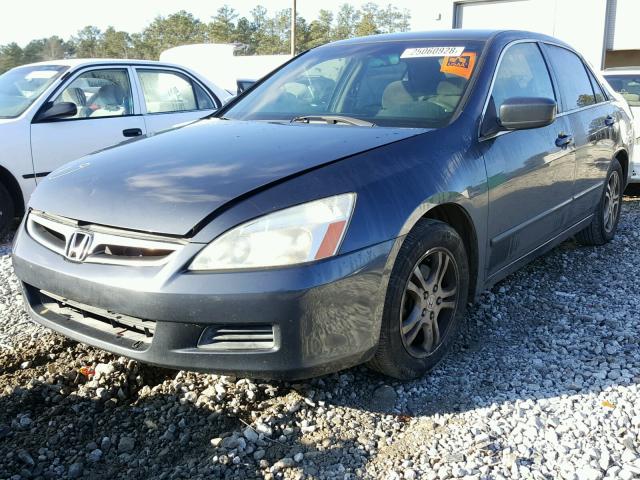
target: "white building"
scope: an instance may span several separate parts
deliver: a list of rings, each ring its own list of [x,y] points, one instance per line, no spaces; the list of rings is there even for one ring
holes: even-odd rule
[[[621,66],[640,66],[640,34],[636,31],[640,26],[640,0],[420,0],[429,2],[433,14],[431,18],[420,19],[420,26],[426,29],[471,28],[508,28],[535,31],[551,35],[563,40],[581,52],[594,67],[599,68]]]

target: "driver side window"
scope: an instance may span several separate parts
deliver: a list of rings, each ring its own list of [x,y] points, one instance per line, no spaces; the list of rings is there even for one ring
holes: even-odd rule
[[[482,135],[491,135],[501,130],[499,119],[500,106],[508,99],[518,97],[528,97],[547,98],[557,101],[549,72],[539,47],[536,43],[520,43],[512,46],[504,53],[496,74],[493,87],[485,115],[482,128]]]
[[[131,87],[128,74],[126,69],[105,69],[101,70],[93,70],[83,73],[74,79],[55,99],[52,103],[69,102],[74,103],[77,108],[77,114],[69,119],[111,117],[124,116],[133,114],[133,104]]]
[[[555,95],[547,67],[537,44],[533,43],[522,43],[511,46],[504,55],[501,62],[496,76],[492,94],[492,98],[497,112],[504,101],[514,97],[542,97],[555,100]]]

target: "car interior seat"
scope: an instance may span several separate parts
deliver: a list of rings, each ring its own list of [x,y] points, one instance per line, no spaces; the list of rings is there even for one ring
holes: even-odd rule
[[[87,116],[95,117],[102,116],[125,115],[129,113],[128,102],[127,96],[123,88],[116,84],[109,84],[101,87],[98,91],[87,103],[91,113]]]
[[[383,92],[381,113],[386,114],[401,115],[407,109],[418,112],[425,107],[417,106],[436,96],[439,83],[445,79],[445,75],[440,70],[440,64],[434,59],[418,59],[411,61],[407,61],[407,70],[404,78],[390,83]],[[433,112],[430,107],[431,115]]]
[[[439,83],[437,89],[437,96],[431,99],[432,102],[443,107],[446,111],[451,112],[457,107],[463,92],[465,84],[465,80],[461,78],[452,77]]]

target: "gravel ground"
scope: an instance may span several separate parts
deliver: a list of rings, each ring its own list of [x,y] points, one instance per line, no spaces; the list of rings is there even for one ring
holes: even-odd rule
[[[0,478],[155,478],[372,478],[439,479],[452,478],[640,479],[640,323],[638,319],[640,283],[637,250],[640,239],[640,201],[627,198],[617,240],[602,248],[583,248],[569,241],[493,288],[468,313],[468,327],[452,353],[430,376],[411,383],[392,382],[361,367],[297,384],[256,382],[232,377],[170,371],[146,366],[72,342],[30,323],[23,311],[16,277],[11,272],[9,237],[0,243]]]

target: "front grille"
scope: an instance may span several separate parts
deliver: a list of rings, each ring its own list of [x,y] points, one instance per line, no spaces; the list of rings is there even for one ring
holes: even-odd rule
[[[91,236],[91,240],[82,262],[118,265],[141,266],[156,266],[166,264],[171,257],[183,247],[186,241],[177,239],[95,225],[81,225],[78,221],[33,210],[29,214],[26,224],[29,235],[36,241],[47,248],[61,255],[66,257],[73,234],[79,232],[85,233]]]
[[[212,326],[205,329],[198,343],[198,348],[215,351],[244,350],[265,350],[274,348],[275,342],[273,326],[269,325],[247,325],[243,326]]]
[[[47,311],[65,317],[70,320],[109,334],[129,340],[135,343],[147,344],[151,342],[155,332],[156,322],[142,319],[94,307],[59,296],[43,290],[38,291],[43,309],[42,315]]]

